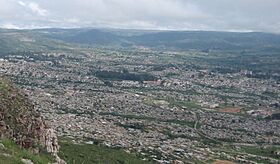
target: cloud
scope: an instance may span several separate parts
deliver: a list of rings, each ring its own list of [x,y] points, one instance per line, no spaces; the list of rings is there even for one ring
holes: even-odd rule
[[[22,1],[17,1],[19,2],[17,3],[23,7],[30,9],[33,13],[38,15],[41,16],[47,16],[49,13],[47,10],[40,7],[39,4],[32,2],[30,2],[26,3]]]
[[[22,6],[24,6],[25,8],[26,4],[22,1],[17,2]]]
[[[32,13],[35,13],[41,16],[47,16],[48,15],[48,11],[42,8],[36,3],[32,3],[34,2],[30,3],[29,3],[28,7],[34,12]]]
[[[74,27],[103,27],[126,28],[161,29],[188,30],[212,30],[235,31],[253,31],[280,32],[280,0],[266,0],[266,3],[262,0],[213,0],[209,1],[203,0],[35,0],[0,0],[0,18],[2,26],[7,23],[11,23],[21,27]]]

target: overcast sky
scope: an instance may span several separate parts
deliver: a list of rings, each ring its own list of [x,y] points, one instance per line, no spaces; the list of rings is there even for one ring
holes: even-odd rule
[[[5,28],[33,28],[56,27],[72,28],[73,27],[102,27],[123,28],[146,29],[161,29],[184,30],[206,30],[229,31],[254,31],[275,32],[280,33],[280,0],[0,0],[0,27]]]

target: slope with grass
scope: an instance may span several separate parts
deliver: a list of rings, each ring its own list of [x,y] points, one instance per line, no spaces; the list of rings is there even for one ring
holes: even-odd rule
[[[41,150],[39,154],[35,155],[26,149],[22,148],[18,145],[13,142],[12,140],[8,139],[1,139],[0,142],[0,163],[7,164],[20,164],[25,162],[23,161],[32,161],[33,163],[40,164],[45,164],[54,162],[53,157],[48,153],[42,149]]]
[[[72,141],[68,139],[62,139],[61,138],[60,143],[61,148],[59,156],[65,160],[68,164],[97,163],[104,164],[102,163],[111,164],[148,164],[153,162],[141,160],[139,156],[136,156],[138,155],[128,153],[123,150],[115,148],[110,148],[96,144],[88,144],[81,142],[77,143]]]

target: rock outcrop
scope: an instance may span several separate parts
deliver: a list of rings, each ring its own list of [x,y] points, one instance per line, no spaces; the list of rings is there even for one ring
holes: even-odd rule
[[[22,147],[30,150],[34,153],[38,153],[40,150],[39,148],[40,146],[44,148],[55,158],[57,163],[66,163],[58,157],[59,148],[58,141],[57,137],[53,129],[51,129],[35,110],[33,104],[29,100],[25,94],[18,89],[8,80],[0,77],[0,137],[8,138],[13,140]]]

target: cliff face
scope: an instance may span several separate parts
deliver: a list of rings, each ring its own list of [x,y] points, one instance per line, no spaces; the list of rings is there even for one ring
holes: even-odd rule
[[[39,145],[47,150],[47,152],[51,153],[58,163],[66,163],[58,157],[59,147],[57,137],[53,129],[47,126],[42,118],[34,109],[34,107],[25,94],[18,89],[8,80],[0,77],[0,138],[8,138],[13,140],[22,147],[30,150],[34,153],[38,153],[39,149]]]

